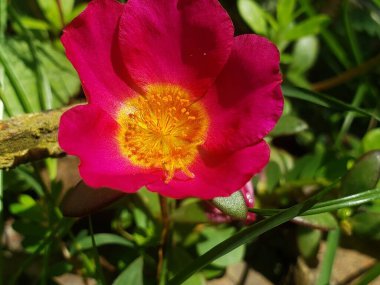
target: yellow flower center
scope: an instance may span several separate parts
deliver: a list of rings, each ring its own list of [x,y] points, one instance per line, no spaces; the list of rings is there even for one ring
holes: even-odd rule
[[[209,123],[205,109],[201,103],[191,100],[190,94],[185,90],[178,86],[170,84],[152,84],[147,87],[145,95],[140,95],[127,100],[124,105],[119,111],[117,120],[119,124],[118,139],[122,155],[123,153],[133,165],[144,168],[155,168],[162,169],[166,176],[165,182],[168,183],[174,176],[176,171],[180,170],[189,177],[194,177],[194,174],[190,172],[189,168],[195,158],[198,151],[197,147],[204,143]]]

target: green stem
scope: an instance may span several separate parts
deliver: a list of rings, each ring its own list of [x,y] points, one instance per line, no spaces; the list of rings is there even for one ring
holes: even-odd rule
[[[97,278],[101,285],[106,285],[105,279],[100,262],[99,252],[98,251],[95,240],[94,235],[93,226],[92,222],[91,215],[89,215],[89,228],[91,237],[92,245],[94,256],[96,267],[96,272]]]
[[[170,222],[168,202],[166,197],[159,195],[160,208],[161,208],[162,227],[161,240],[158,255],[157,276],[158,284],[163,285],[167,284],[167,255],[169,240],[170,226]]]
[[[77,243],[75,238],[72,232],[70,231],[69,230],[68,234],[76,251],[78,254],[82,263],[88,274],[93,275],[95,275],[96,271],[92,262],[88,257],[83,251],[80,245]]]
[[[361,54],[356,35],[353,29],[351,24],[352,20],[349,16],[349,1],[345,0],[343,6],[343,16],[346,32],[351,48],[353,54],[357,65],[358,65],[363,62],[362,54]]]
[[[325,255],[324,253],[324,255],[322,263],[321,268],[320,274],[318,279],[316,285],[326,285],[330,284],[331,273],[333,268],[335,257],[336,251],[338,247],[340,238],[340,231],[338,230],[333,230],[328,233]]]
[[[355,112],[349,111],[345,117],[344,121],[336,139],[335,144],[336,148],[340,146],[344,137],[344,136],[348,131],[355,117]],[[351,104],[352,106],[359,107],[363,100],[365,96],[365,95],[368,91],[368,86],[366,83],[362,83],[358,88],[353,100]]]

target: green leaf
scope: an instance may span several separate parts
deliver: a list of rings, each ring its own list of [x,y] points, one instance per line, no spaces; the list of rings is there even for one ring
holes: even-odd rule
[[[380,240],[380,213],[368,212],[361,212],[363,213],[359,213],[348,219],[348,221],[352,228],[352,232],[356,235],[357,235],[370,238],[376,240]]]
[[[44,15],[49,22],[53,25],[55,29],[59,30],[63,28],[67,24],[73,9],[75,0],[63,0],[59,1],[53,0],[37,0],[37,2],[43,12]]]
[[[265,176],[265,183],[266,181],[265,190],[269,193],[270,193],[274,190],[275,186],[279,183],[281,176],[281,170],[278,164],[274,161],[270,161],[267,165],[264,170]]]
[[[380,117],[374,114],[372,114],[363,109],[354,106],[346,103],[330,96],[320,93],[315,92],[301,88],[293,87],[284,85],[282,88],[283,92],[286,97],[298,99],[306,101],[323,107],[340,110],[345,111],[355,111],[355,112],[375,119],[380,122]]]
[[[126,268],[115,280],[112,284],[113,285],[125,285],[129,284],[138,285],[144,285],[143,278],[143,257],[139,257]]]
[[[33,64],[33,59],[27,42],[19,39],[8,39],[5,43],[1,45],[1,53],[8,69],[5,79],[5,89],[2,98],[8,115],[14,115],[21,114],[25,112],[36,112],[41,110],[38,94],[39,95],[36,69]],[[62,52],[55,49],[48,43],[35,42],[38,57],[40,60],[43,79],[44,79],[43,86],[45,89],[48,81],[53,94],[52,108],[57,108],[67,103],[70,97],[77,93],[80,87],[80,83],[79,79],[68,60]]]
[[[367,152],[373,150],[380,150],[380,128],[375,128],[366,133],[367,134],[363,137],[362,141],[364,152]]]
[[[332,269],[333,271],[333,266],[335,258],[336,251],[339,245],[340,237],[340,231],[338,230],[334,230],[330,231],[327,238],[327,242],[326,249],[322,262],[321,268],[318,279],[317,280],[316,285],[323,285],[330,284],[330,280]]]
[[[375,200],[380,199],[380,189],[375,189],[341,198],[315,204],[312,208],[308,210],[303,212],[302,216],[316,214],[333,211],[343,208],[349,207],[353,207],[361,205]],[[277,214],[284,210],[281,209],[249,209],[249,211],[266,216],[269,216]]]
[[[237,4],[238,10],[240,14],[243,19],[252,30],[258,34],[267,35],[267,24],[265,14],[266,12],[253,0],[238,0]]]
[[[277,5],[277,17],[280,27],[287,27],[293,20],[293,15],[296,2],[295,0],[278,0]]]
[[[314,64],[317,58],[319,49],[319,43],[317,37],[313,36],[308,36],[300,39],[295,43],[293,51],[293,60],[289,68],[292,72],[303,73],[311,68]]]
[[[107,188],[101,188],[95,189],[88,186],[82,181],[73,188],[68,191],[65,195],[61,203],[60,207],[63,214],[68,217],[80,217],[88,215],[108,206],[117,200],[125,196],[125,193]]]
[[[28,29],[37,30],[46,31],[50,28],[49,27],[48,23],[42,20],[30,17],[23,15],[21,16],[20,14],[20,20],[23,26],[24,26]]]
[[[355,164],[342,179],[342,195],[349,195],[354,194],[370,189],[375,188],[380,178],[380,150],[369,152],[359,158]]]
[[[237,191],[228,197],[218,197],[213,199],[212,202],[215,206],[216,207],[224,213],[233,217],[237,219],[244,220],[246,219],[247,215],[248,212],[246,203],[242,193],[239,191]]]
[[[326,230],[324,231],[336,229],[338,228],[338,224],[335,218],[331,213],[325,212],[326,213],[321,213],[312,215],[302,216],[294,218],[293,221],[299,224],[317,229]]]
[[[188,202],[184,200],[181,205],[181,206],[176,209],[175,210],[171,215],[171,219],[177,223],[205,223],[209,221],[207,217],[204,209],[198,200],[195,200]]]
[[[100,233],[98,234],[94,234],[94,236],[95,242],[97,247],[107,245],[118,245],[128,247],[133,247],[134,245],[132,242],[120,236],[113,234],[104,233]],[[76,241],[77,245],[79,246],[81,250],[85,250],[92,249],[92,237],[90,236],[85,236]]]
[[[271,132],[270,135],[271,136],[275,137],[280,136],[293,135],[303,131],[307,129],[308,127],[307,123],[305,122],[301,119],[295,116],[291,115],[285,115],[280,118],[275,127]]]
[[[357,285],[366,285],[370,284],[370,282],[375,280],[376,278],[380,276],[380,262],[378,262],[374,265],[366,272],[363,275],[356,284]],[[380,0],[378,5],[380,6]]]
[[[173,276],[175,272],[177,272],[192,261],[193,261],[193,259],[191,255],[182,248],[177,246],[177,247],[170,251],[169,255],[169,259],[168,263],[170,276]],[[186,280],[182,285],[206,285],[206,283],[205,279],[201,273],[196,273]]]
[[[297,230],[297,242],[298,248],[302,256],[307,260],[311,260],[315,258],[318,252],[319,246],[321,240],[322,234],[320,230],[312,229],[304,227],[298,227]]]
[[[235,229],[231,227],[224,228],[218,227],[219,228],[210,227],[206,227],[202,232],[202,237],[201,241],[197,243],[197,252],[201,255],[205,253],[218,244],[222,242],[233,235],[235,231]],[[245,247],[238,247],[221,257],[213,261],[211,264],[215,266],[224,267],[240,262],[244,256],[245,251]]]
[[[296,40],[306,36],[318,34],[324,26],[328,24],[330,20],[328,16],[322,15],[317,15],[319,16],[314,16],[302,22],[298,23],[290,28],[284,31],[282,35],[283,39],[290,41]]]
[[[253,225],[248,227],[233,235],[212,248],[193,262],[184,268],[172,279],[168,283],[168,285],[175,285],[180,284],[196,272],[220,257],[249,242],[266,232],[302,214],[302,213],[310,208],[326,194],[334,188],[337,182],[335,182],[321,191],[316,195],[307,200],[281,212],[274,216],[256,223]]]

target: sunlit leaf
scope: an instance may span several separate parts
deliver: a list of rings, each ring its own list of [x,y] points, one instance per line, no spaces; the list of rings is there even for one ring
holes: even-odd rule
[[[113,285],[124,285],[128,284],[139,285],[144,285],[143,278],[143,267],[144,263],[142,257],[139,257],[126,268],[115,280],[112,284]]]

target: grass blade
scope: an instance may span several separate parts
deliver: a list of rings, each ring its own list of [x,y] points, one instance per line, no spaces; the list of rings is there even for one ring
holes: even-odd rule
[[[180,284],[189,278],[193,274],[201,269],[216,259],[224,255],[238,247],[251,241],[262,234],[300,215],[305,211],[309,209],[319,201],[323,196],[334,188],[337,183],[336,181],[311,198],[288,209],[284,210],[273,216],[244,229],[211,249],[188,265],[173,278],[169,281],[168,285],[175,285]]]
[[[369,284],[378,277],[380,276],[380,262],[378,262],[369,269],[360,279],[356,284],[357,285],[365,285]]]
[[[323,107],[345,111],[354,111],[362,115],[376,119],[378,121],[380,121],[380,117],[365,110],[332,97],[325,94],[319,93],[301,88],[288,86],[283,86],[282,88],[283,92],[286,97],[298,99],[306,101]]]
[[[380,188],[376,188],[378,189],[369,190],[365,192],[360,193],[337,199],[332,200],[315,204],[312,208],[306,211],[302,214],[303,216],[308,215],[312,215],[327,212],[334,211],[342,208],[359,206],[360,205],[370,202],[374,200],[380,199]],[[284,210],[280,209],[249,209],[249,211],[265,216],[271,216],[277,214]]]
[[[28,99],[25,91],[23,87],[20,83],[13,69],[9,63],[5,53],[3,50],[2,46],[0,44],[0,64],[3,66],[5,73],[14,89],[20,102],[24,112],[26,113],[30,113],[34,111],[38,111],[39,110],[34,110],[31,104]]]
[[[52,92],[49,81],[48,82],[47,76],[38,57],[37,49],[33,41],[33,38],[30,32],[23,24],[19,18],[18,14],[11,8],[9,8],[9,14],[24,34],[27,43],[33,60],[33,67],[36,74],[37,82],[37,88],[40,102],[40,106],[42,110],[52,109]]]
[[[330,284],[330,280],[331,274],[332,271],[335,258],[336,251],[338,247],[340,238],[340,231],[338,230],[333,230],[329,232],[327,239],[327,245],[324,257],[322,263],[321,267],[321,271],[318,279],[316,285],[326,285]]]
[[[92,222],[91,215],[89,215],[89,229],[91,237],[92,245],[93,252],[96,266],[97,267],[96,270],[97,280],[100,284],[101,285],[106,285],[105,279],[100,262],[100,259],[96,243],[95,241],[93,227]]]
[[[4,40],[5,36],[5,32],[7,24],[7,0],[0,0],[0,42]]]

